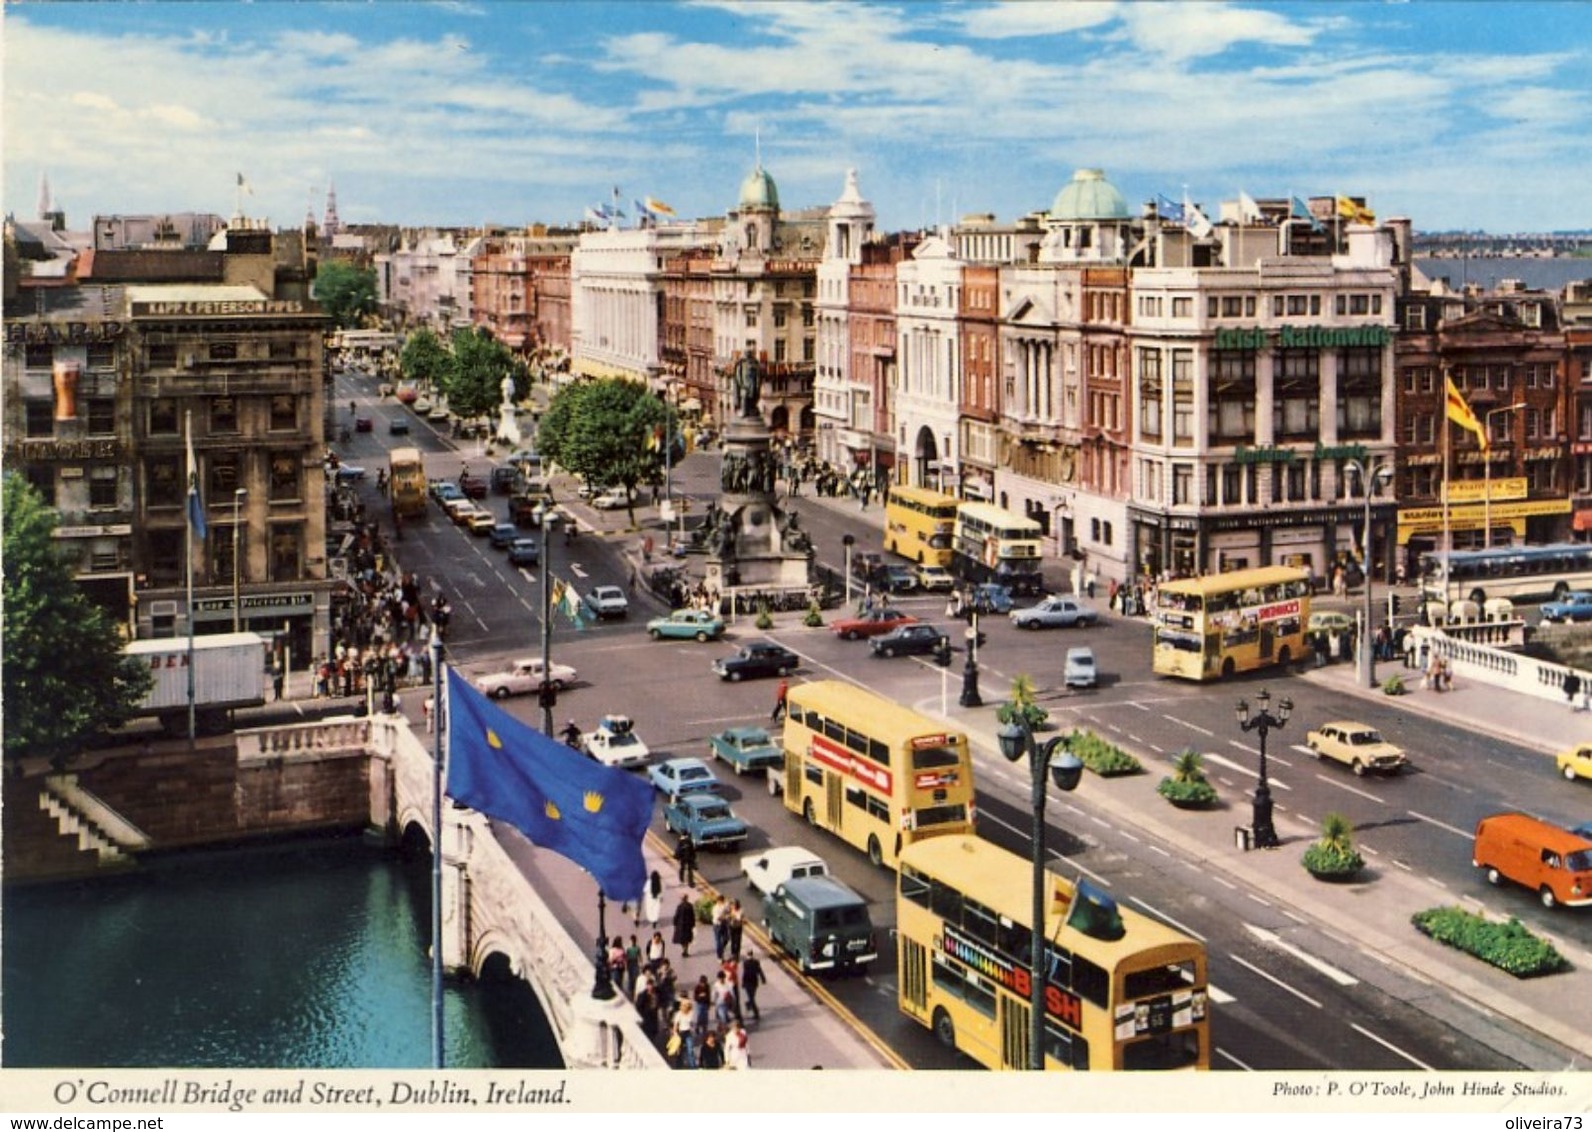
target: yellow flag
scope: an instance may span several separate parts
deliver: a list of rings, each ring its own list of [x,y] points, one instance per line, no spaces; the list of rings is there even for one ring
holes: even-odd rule
[[[1445,375],[1446,395],[1446,414],[1447,418],[1473,433],[1477,438],[1481,451],[1485,453],[1489,448],[1488,438],[1483,427],[1461,393],[1454,384],[1451,377]]]

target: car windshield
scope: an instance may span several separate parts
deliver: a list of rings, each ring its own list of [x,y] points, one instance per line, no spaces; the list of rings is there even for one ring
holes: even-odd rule
[[[1592,850],[1578,850],[1568,854],[1566,858],[1567,867],[1571,870],[1579,872],[1592,870]]]
[[[610,742],[610,746],[617,747],[639,744],[639,740],[631,733],[611,735]]]
[[[725,805],[706,805],[698,806],[696,810],[698,817],[702,819],[725,819],[731,816],[729,808]]]
[[[1383,742],[1380,734],[1374,730],[1367,730],[1350,733],[1349,738],[1352,745],[1373,745]]]
[[[688,767],[682,769],[678,772],[678,776],[681,781],[697,780],[711,777],[711,773],[704,768],[696,767]]]

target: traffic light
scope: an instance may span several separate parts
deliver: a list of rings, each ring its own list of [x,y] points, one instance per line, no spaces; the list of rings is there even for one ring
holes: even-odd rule
[[[557,706],[557,687],[549,682],[544,682],[540,685],[538,697],[540,707],[544,709],[551,709]]]

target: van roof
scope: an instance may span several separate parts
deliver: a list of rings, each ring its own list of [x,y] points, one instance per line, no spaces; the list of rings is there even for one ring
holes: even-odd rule
[[[837,880],[827,875],[792,878],[781,886],[790,895],[797,898],[804,904],[815,909],[866,903],[864,898]]]
[[[1522,813],[1503,813],[1484,817],[1478,822],[1477,831],[1478,837],[1484,826],[1495,827],[1502,826],[1506,829],[1514,826],[1520,834],[1528,832],[1541,841],[1544,847],[1566,852],[1571,852],[1580,849],[1592,848],[1592,841],[1567,829]]]

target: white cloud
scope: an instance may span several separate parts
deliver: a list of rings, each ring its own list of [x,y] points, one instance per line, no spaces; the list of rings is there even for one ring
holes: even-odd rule
[[[1070,3],[1037,3],[1030,0],[1015,1],[954,8],[946,11],[946,21],[974,39],[997,39],[1059,35],[1096,27],[1119,18],[1123,4],[1088,0]]]
[[[1274,12],[1201,2],[1127,4],[1121,11],[1133,42],[1142,49],[1169,59],[1185,59],[1217,55],[1239,45],[1252,44],[1286,47],[1308,46],[1316,38],[1314,30]]]

